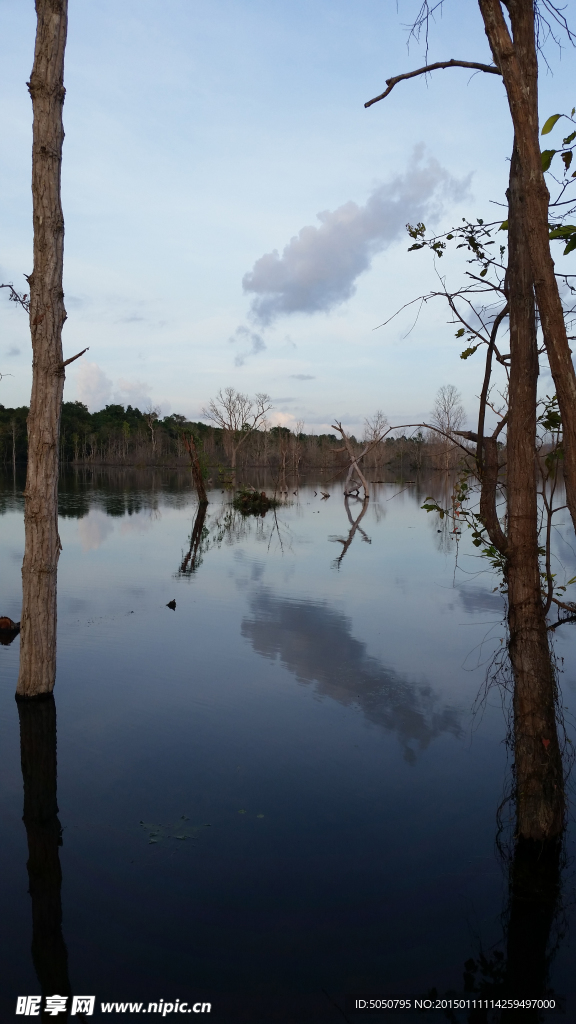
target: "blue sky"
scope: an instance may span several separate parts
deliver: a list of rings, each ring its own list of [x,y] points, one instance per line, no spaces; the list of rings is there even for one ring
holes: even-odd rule
[[[404,303],[435,285],[434,267],[427,253],[409,253],[403,224],[419,219],[448,228],[463,216],[499,216],[490,200],[503,201],[512,131],[500,79],[455,69],[400,84],[387,100],[365,111],[363,103],[383,90],[386,77],[424,64],[422,46],[407,47],[406,25],[421,3],[415,0],[181,0],[70,0],[67,54],[63,186],[65,225],[66,357],[89,344],[90,352],[68,370],[64,399],[83,399],[94,410],[109,401],[155,406],[195,418],[219,388],[231,385],[246,392],[267,391],[274,401],[276,421],[320,431],[336,417],[357,430],[365,416],[381,408],[393,423],[411,422],[428,416],[439,385],[456,384],[473,419],[480,369],[479,359],[459,360],[460,345],[441,305],[428,308],[407,337],[412,320],[407,312],[379,331],[373,329]],[[32,66],[35,25],[33,0],[0,0],[0,277],[19,286],[31,268],[31,106],[25,84]],[[454,58],[491,62],[475,0],[445,0],[444,13],[431,28],[429,61]],[[27,404],[30,390],[30,346],[25,315],[4,297],[0,295],[0,349],[1,401],[5,406]],[[574,106],[574,52],[546,47],[552,73],[541,71],[541,117]],[[440,269],[459,281],[458,264],[447,258]]]

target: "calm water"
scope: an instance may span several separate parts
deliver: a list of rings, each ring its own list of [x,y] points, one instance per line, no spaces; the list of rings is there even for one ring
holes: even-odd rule
[[[444,524],[418,507],[432,490],[441,497],[442,477],[413,484],[381,483],[348,546],[350,526],[339,483],[303,484],[276,516],[242,520],[220,490],[212,493],[199,551],[187,558],[196,504],[186,476],[134,472],[69,476],[62,481],[57,708],[57,794],[62,845],[29,827],[39,882],[29,887],[18,708],[14,700],[19,641],[0,648],[2,771],[1,1020],[15,1020],[16,995],[40,993],[38,974],[72,990],[105,1001],[211,1001],[213,1022],[300,1023],[365,1019],[345,1012],[344,994],[463,992],[465,963],[503,951],[503,915],[507,899],[507,871],[496,850],[496,811],[510,782],[505,717],[497,688],[472,712],[492,657],[501,647],[503,606],[494,579],[466,536],[453,538]],[[0,493],[2,578],[0,613],[19,619],[23,526],[21,490],[9,478]],[[550,937],[558,942],[549,975],[553,992],[568,996],[568,1020],[576,1020],[570,922],[574,905],[573,839],[569,839],[563,901]],[[35,747],[33,726],[22,723],[29,796],[50,802],[50,722]],[[567,625],[556,633],[564,706],[576,707],[576,629]],[[576,575],[576,555],[558,530],[557,545],[569,575]],[[58,856],[61,869],[62,932],[60,936]],[[423,1019],[406,1013],[394,1020]]]

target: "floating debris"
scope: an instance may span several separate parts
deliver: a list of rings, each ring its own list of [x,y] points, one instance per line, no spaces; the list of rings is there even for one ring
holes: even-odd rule
[[[180,820],[173,824],[153,824],[140,821],[140,826],[149,834],[149,845],[158,843],[172,839],[183,841],[188,839],[197,840],[205,827],[211,827],[209,823],[204,823],[196,826],[186,825],[189,820],[184,814]]]
[[[14,639],[20,632],[20,622],[14,622],[9,616],[0,616],[0,644],[5,645],[10,645]]]

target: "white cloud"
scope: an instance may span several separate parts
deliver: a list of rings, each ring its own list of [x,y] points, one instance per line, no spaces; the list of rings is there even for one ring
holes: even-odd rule
[[[242,280],[244,291],[253,296],[249,317],[262,327],[269,326],[280,316],[295,313],[328,312],[354,295],[357,276],[368,270],[375,255],[404,234],[406,222],[437,219],[445,202],[461,200],[467,193],[470,178],[456,180],[432,157],[424,158],[424,146],[417,146],[414,152],[412,164],[407,171],[374,189],[363,207],[351,200],[333,211],[324,211],[318,214],[319,226],[305,226],[285,247],[281,255],[275,250],[260,257]]]
[[[149,385],[139,380],[132,380],[120,378],[117,383],[114,393],[114,403],[126,406],[130,405],[141,410],[144,410],[153,406]]]
[[[119,378],[115,383],[98,364],[86,362],[79,369],[75,377],[76,390],[78,399],[86,405],[92,413],[111,403],[126,406],[130,405],[143,411],[153,407],[165,415],[169,414],[172,405],[167,399],[163,399],[161,403],[152,400],[150,384],[137,379]]]
[[[86,405],[91,412],[97,411],[104,407],[110,400],[113,384],[111,380],[98,364],[90,362],[84,362],[75,375],[76,388],[79,400]]]

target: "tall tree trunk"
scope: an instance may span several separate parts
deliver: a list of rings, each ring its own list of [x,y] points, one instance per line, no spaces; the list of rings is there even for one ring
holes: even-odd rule
[[[67,951],[62,931],[61,887],[62,877],[59,856],[59,848],[62,842],[57,803],[56,746],[56,712],[53,695],[49,695],[40,701],[19,700],[18,704],[21,745],[21,761],[24,789],[24,806],[23,819],[27,834],[29,891],[32,903],[32,958],[43,996],[56,994],[69,995],[71,991],[68,975]]]
[[[510,344],[511,348],[507,440],[507,509],[508,513],[507,578],[509,606],[509,647],[514,679],[513,699],[517,832],[523,839],[542,840],[561,834],[564,822],[563,777],[555,714],[556,683],[552,665],[540,585],[538,537],[536,462],[536,394],[538,371],[538,358],[532,269],[525,241],[527,209],[520,157],[515,144],[511,163],[509,197],[509,235],[508,296],[510,311]]]
[[[33,107],[32,189],[33,203],[34,263],[30,278],[30,323],[33,353],[32,391],[28,419],[28,461],[25,497],[25,551],[22,569],[23,601],[21,620],[21,651],[17,695],[31,697],[52,692],[55,681],[56,661],[56,594],[58,557],[61,547],[58,533],[57,506],[59,435],[64,376],[61,335],[66,316],[62,283],[63,265],[64,224],[60,193],[62,147],[64,135],[62,122],[64,58],[67,28],[67,0],[36,0],[37,28],[34,65],[28,85]]]
[[[563,426],[564,466],[567,503],[576,530],[576,377],[567,336],[562,304],[550,249],[548,222],[549,194],[542,170],[538,123],[538,66],[535,33],[535,17],[534,0],[506,0],[513,35],[511,39],[499,0],[478,0],[495,63],[502,73],[513,123],[522,172],[523,190],[526,209],[526,242],[529,250],[534,285],[545,343],[559,403]]]

